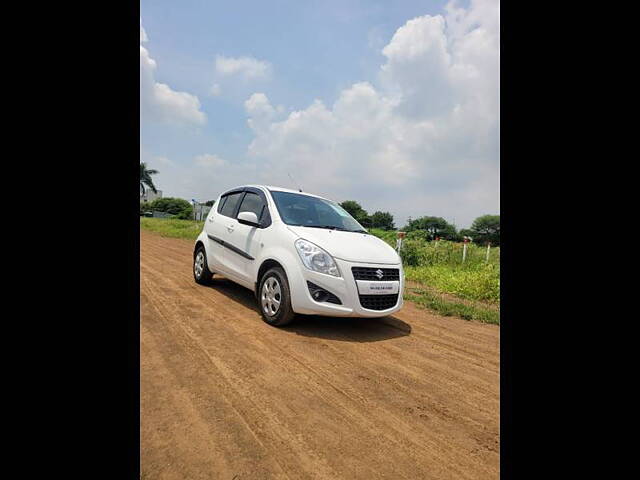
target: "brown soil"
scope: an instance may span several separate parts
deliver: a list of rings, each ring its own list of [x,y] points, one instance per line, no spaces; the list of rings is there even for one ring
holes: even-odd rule
[[[251,292],[218,276],[209,287],[196,285],[191,274],[192,242],[141,231],[141,470],[143,479],[400,479],[499,479],[499,327],[435,315],[408,302],[398,314],[380,319],[344,319],[301,316],[290,326],[279,330],[262,322]]]

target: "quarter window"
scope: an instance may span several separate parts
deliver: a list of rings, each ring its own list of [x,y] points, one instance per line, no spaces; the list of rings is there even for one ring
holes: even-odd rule
[[[225,202],[226,202],[227,197],[225,196],[226,197],[222,197],[218,203],[217,210],[218,213],[221,213],[223,207]]]

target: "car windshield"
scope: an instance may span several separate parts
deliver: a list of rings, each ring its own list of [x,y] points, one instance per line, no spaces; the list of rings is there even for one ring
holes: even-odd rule
[[[273,191],[271,192],[282,220],[288,225],[332,229],[344,231],[367,233],[365,229],[345,210],[336,203],[323,199],[306,195],[287,192]]]

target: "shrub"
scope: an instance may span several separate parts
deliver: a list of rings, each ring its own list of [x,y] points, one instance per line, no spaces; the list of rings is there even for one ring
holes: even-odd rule
[[[422,256],[421,251],[420,245],[418,242],[410,240],[405,240],[401,249],[400,254],[402,260],[404,265],[415,266],[420,265]]]
[[[425,230],[413,230],[406,233],[406,239],[417,240],[427,241],[428,239],[428,232]]]
[[[163,198],[157,199],[147,204],[148,210],[152,210],[164,212],[171,214],[180,219],[193,219],[193,207],[189,202],[180,198],[167,197]]]

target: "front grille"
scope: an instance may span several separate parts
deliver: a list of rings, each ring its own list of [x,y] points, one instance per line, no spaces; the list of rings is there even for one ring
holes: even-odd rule
[[[352,272],[355,280],[380,281],[398,281],[400,278],[400,274],[399,269],[395,268],[386,268],[364,267],[352,267]],[[378,270],[382,271],[383,276],[380,279],[377,274]]]
[[[389,309],[393,307],[397,304],[398,300],[398,294],[388,294],[386,295],[359,295],[360,302],[363,308],[373,310],[384,310]]]

